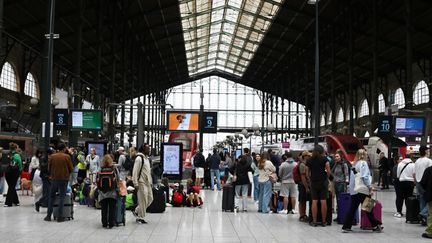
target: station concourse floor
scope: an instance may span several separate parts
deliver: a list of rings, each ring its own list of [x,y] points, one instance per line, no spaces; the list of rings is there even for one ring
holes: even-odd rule
[[[75,205],[74,220],[61,223],[43,221],[47,210],[43,207],[39,213],[35,212],[33,205],[33,196],[23,196],[18,191],[22,206],[9,208],[0,207],[0,242],[29,242],[33,243],[42,242],[158,242],[263,242],[267,243],[274,242],[350,242],[378,242],[382,243],[389,242],[407,243],[418,242],[428,242],[428,239],[422,239],[421,235],[424,231],[425,227],[415,224],[406,224],[404,218],[393,218],[395,191],[388,191],[378,192],[378,198],[383,204],[383,233],[374,233],[360,230],[358,226],[353,226],[354,233],[341,233],[341,225],[334,224],[326,227],[313,227],[298,221],[298,215],[263,214],[257,213],[251,198],[248,212],[233,213],[221,211],[221,204],[222,192],[202,190],[205,205],[201,208],[179,208],[167,207],[164,214],[147,214],[146,219],[149,223],[144,225],[137,224],[131,212],[127,212],[126,219],[126,226],[115,227],[111,230],[103,228],[100,221],[100,210],[81,205]]]

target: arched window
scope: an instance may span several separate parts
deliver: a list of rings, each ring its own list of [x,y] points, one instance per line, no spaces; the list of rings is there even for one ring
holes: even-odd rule
[[[383,113],[385,110],[385,103],[383,94],[380,94],[378,97],[378,113]]]
[[[362,103],[361,102],[359,117],[364,117],[369,115],[369,109],[368,102],[365,98]]]
[[[325,122],[325,118],[324,114],[322,115],[321,116],[320,126],[325,126],[326,125]]]
[[[336,121],[337,122],[343,122],[344,118],[343,114],[343,110],[344,109],[340,108],[337,114]]]
[[[397,104],[399,109],[401,109],[405,107],[405,99],[404,94],[401,88],[399,88],[395,91],[394,98],[394,104]]]
[[[421,80],[423,81],[418,82],[416,86],[415,87],[413,95],[414,103],[416,105],[417,105],[430,102],[429,101],[429,90],[427,85],[425,81]]]
[[[346,112],[346,119],[347,121],[350,120],[350,112],[349,108]],[[355,109],[356,108],[352,107],[353,117],[354,121],[356,118],[356,114]]]
[[[332,124],[332,112],[331,110],[327,118],[327,124]]]
[[[0,86],[7,89],[17,92],[19,92],[18,80],[17,80],[15,72],[11,64],[7,62],[6,61],[2,69],[0,77]]]
[[[28,73],[26,79],[25,85],[24,87],[24,91],[25,95],[27,95],[31,97],[38,98],[39,98],[39,96],[38,87],[34,78],[32,74],[30,73]]]

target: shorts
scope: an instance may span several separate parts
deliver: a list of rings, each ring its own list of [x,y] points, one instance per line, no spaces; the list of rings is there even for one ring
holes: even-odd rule
[[[204,178],[204,168],[200,167],[196,167],[198,168],[195,168],[195,172],[196,178]]]
[[[307,193],[305,188],[303,184],[298,184],[298,201],[302,203],[305,203],[310,200],[310,195]]]
[[[312,182],[311,185],[311,196],[312,200],[326,200],[328,196],[328,181],[326,180],[327,181],[322,181]]]
[[[282,183],[281,185],[280,192],[280,196],[286,197],[290,197],[288,196],[295,198],[297,197],[297,187],[295,183]]]

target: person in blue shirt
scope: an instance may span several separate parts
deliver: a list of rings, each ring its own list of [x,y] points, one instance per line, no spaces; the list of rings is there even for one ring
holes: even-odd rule
[[[368,156],[366,150],[362,149],[359,149],[356,154],[355,159],[355,163],[353,167],[350,172],[349,190],[351,197],[351,205],[349,210],[345,218],[345,221],[342,230],[343,233],[347,233],[353,231],[351,229],[354,216],[360,204],[364,201],[366,197],[371,197],[372,193],[371,178],[369,167],[367,162]],[[369,213],[366,214],[372,226],[374,232],[382,232],[383,227],[381,222],[375,218],[373,210]],[[356,182],[355,177],[359,172],[363,183],[367,187],[363,190],[355,190]]]

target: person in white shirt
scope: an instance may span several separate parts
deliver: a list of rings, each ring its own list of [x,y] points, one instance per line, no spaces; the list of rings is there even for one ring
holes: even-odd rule
[[[133,182],[134,186],[137,191],[137,195],[138,205],[133,212],[136,218],[136,222],[140,224],[145,224],[147,223],[144,219],[146,212],[147,207],[152,203],[153,199],[152,186],[151,167],[149,159],[150,152],[150,148],[148,144],[144,144],[139,147],[137,156],[136,156],[132,174]]]
[[[419,215],[424,223],[425,222],[426,222],[428,214],[428,210],[426,198],[426,190],[421,186],[420,182],[422,179],[424,172],[428,167],[432,166],[432,160],[428,158],[428,150],[430,149],[425,146],[421,146],[419,150],[420,156],[420,157],[415,163],[415,179],[417,191],[419,195],[420,207],[420,211]]]
[[[396,203],[397,213],[394,214],[395,217],[401,218],[403,215],[402,211],[403,203],[407,198],[413,195],[414,183],[415,166],[411,159],[407,158],[405,158],[398,164],[397,171],[397,178],[399,178],[398,189],[398,191],[396,197]]]
[[[91,154],[87,155],[86,160],[87,165],[89,165],[89,172],[91,181],[95,183],[96,181],[96,175],[99,171],[100,173],[100,158],[97,154],[96,152],[96,148],[92,148],[90,149],[90,153]]]

